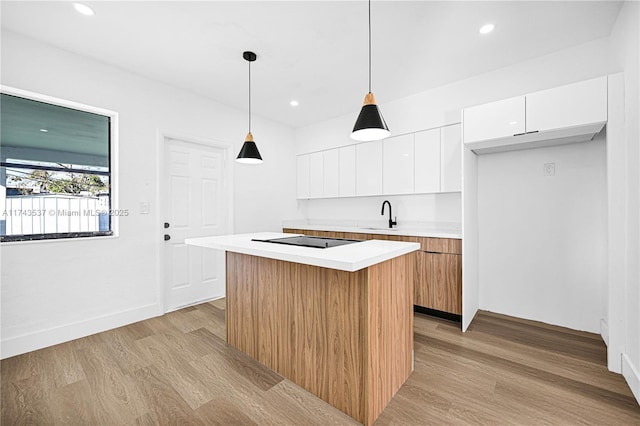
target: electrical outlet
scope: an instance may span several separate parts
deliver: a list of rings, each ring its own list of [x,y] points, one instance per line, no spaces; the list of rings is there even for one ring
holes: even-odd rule
[[[555,163],[544,163],[544,176],[554,176],[555,174]]]

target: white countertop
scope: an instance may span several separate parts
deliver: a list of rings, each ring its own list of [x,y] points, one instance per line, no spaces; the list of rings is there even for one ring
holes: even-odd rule
[[[395,227],[391,229],[377,224],[362,222],[364,223],[309,223],[305,221],[295,221],[283,221],[283,228],[306,230],[326,231],[356,233],[409,236],[439,238],[443,238],[462,239],[462,232],[459,225],[449,224],[410,224],[406,226]]]
[[[253,239],[268,239],[290,237],[297,234],[264,232],[260,233],[243,234],[196,238],[185,239],[185,244],[221,250],[316,266],[353,272],[367,267],[420,249],[420,244],[394,241],[368,240],[352,244],[322,249],[318,248],[284,245],[265,242],[251,241]]]

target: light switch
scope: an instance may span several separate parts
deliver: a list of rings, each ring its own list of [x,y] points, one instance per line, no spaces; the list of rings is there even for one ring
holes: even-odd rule
[[[554,176],[555,174],[555,163],[545,163],[544,166],[544,176]]]
[[[149,214],[149,203],[145,201],[141,202],[140,203],[140,214]]]

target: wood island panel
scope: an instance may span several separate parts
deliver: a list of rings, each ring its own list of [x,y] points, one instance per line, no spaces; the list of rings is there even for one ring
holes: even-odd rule
[[[422,250],[409,254],[413,260],[414,298],[413,303],[417,306],[458,315],[462,314],[462,278],[461,265],[462,239],[408,236],[385,234],[347,233],[329,231],[307,230],[284,228],[282,232],[324,237],[359,239],[373,239],[412,242],[419,242]]]
[[[412,371],[413,329],[413,273],[411,257],[405,255],[353,272],[349,272],[235,253],[227,252],[227,279],[227,335],[228,343],[253,357],[268,367],[366,425],[372,424]]]

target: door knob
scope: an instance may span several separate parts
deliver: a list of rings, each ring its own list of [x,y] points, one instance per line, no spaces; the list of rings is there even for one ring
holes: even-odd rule
[[[164,222],[164,228],[166,229],[170,227],[170,224],[168,222]]]
[[[167,241],[171,239],[171,236],[167,234],[165,234],[164,237],[164,241]]]

